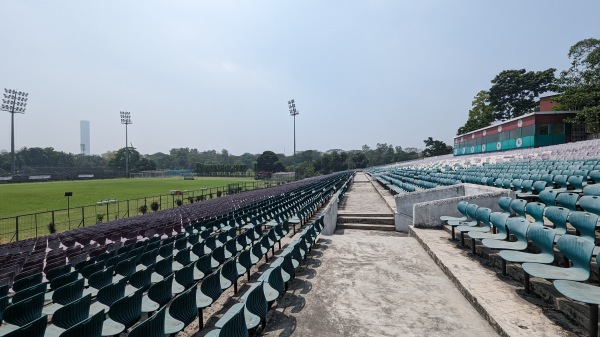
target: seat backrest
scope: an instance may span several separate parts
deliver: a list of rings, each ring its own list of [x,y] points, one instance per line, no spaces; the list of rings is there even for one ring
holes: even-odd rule
[[[517,241],[527,241],[527,233],[530,223],[526,219],[518,217],[514,218],[509,218],[507,221],[507,227],[510,233],[516,237]]]
[[[135,324],[141,317],[141,311],[143,290],[138,290],[132,294],[124,297],[118,300],[110,306],[109,310],[108,315],[111,319],[124,325],[127,329]]]
[[[557,175],[555,176],[554,177],[554,183],[560,188],[566,189],[567,187],[567,178],[569,178],[565,175]]]
[[[532,192],[535,192],[533,193],[538,194],[546,188],[547,184],[547,182],[545,181],[536,181],[532,186]]]
[[[540,248],[543,254],[554,254],[553,248],[554,246],[554,241],[556,233],[556,230],[544,226],[540,224],[533,224],[529,226],[527,234],[528,239],[533,242],[536,246]]]
[[[584,184],[587,184],[586,180],[584,183],[584,178],[583,176],[575,175],[571,175],[573,176],[569,176],[567,180],[568,184],[572,186],[573,188],[577,190],[581,190],[583,188]]]
[[[518,217],[520,217],[525,218],[525,210],[527,202],[528,201],[521,199],[515,199],[510,205],[511,209],[515,212]]]
[[[561,253],[571,260],[573,268],[581,268],[590,272],[590,263],[595,245],[593,242],[582,237],[566,234],[560,237],[557,242],[557,247]]]
[[[137,325],[129,332],[128,337],[166,337],[166,334],[164,333],[165,327],[165,323],[166,307],[159,310],[153,315],[138,325]]]
[[[583,195],[578,201],[579,205],[584,211],[600,215],[600,196]]]
[[[176,297],[175,297],[169,306],[169,312],[172,317],[184,323],[184,327],[188,326],[191,323],[195,320],[198,314],[196,303],[196,287],[191,287]]]
[[[277,266],[269,269],[273,269],[272,270],[269,275],[267,281],[268,283],[271,287],[279,292],[279,297],[284,295],[285,291],[285,284],[282,277],[281,270],[281,266]]]
[[[172,297],[172,285],[174,277],[173,273],[162,280],[151,285],[149,289],[147,294],[150,299],[155,302],[161,307],[168,303]]]
[[[477,209],[480,207],[476,204],[471,203],[466,206],[466,212],[471,221],[475,221],[476,219],[476,215]]]
[[[115,302],[124,296],[127,280],[128,279],[124,278],[115,283],[112,283],[102,288],[98,291],[96,299],[101,303],[109,307]]]
[[[565,207],[571,210],[572,211],[576,211],[577,209],[577,201],[579,197],[579,194],[575,193],[559,193],[556,199],[556,203],[561,206]]]
[[[46,293],[48,284],[46,283],[41,283],[39,284],[34,286],[17,292],[13,295],[12,299],[12,303],[16,303],[35,295],[41,293]]]
[[[498,200],[498,204],[501,209],[502,209],[504,213],[511,214],[511,212],[510,205],[513,200],[512,198],[508,197],[500,197]]]
[[[200,287],[200,291],[205,295],[211,298],[213,302],[217,300],[221,295],[223,291],[222,290],[220,284],[220,270],[218,270],[213,273],[204,278],[204,279],[201,283]]]
[[[599,216],[595,214],[586,212],[576,211],[572,211],[569,215],[568,220],[571,225],[580,233],[580,236],[585,238],[593,242],[595,241],[595,229],[598,222]]]
[[[521,187],[523,191],[523,192],[528,193],[532,191],[534,181],[530,179],[528,179],[522,181]]]
[[[243,299],[245,306],[246,310],[255,315],[261,318],[261,320],[265,319],[266,315],[268,311],[268,304],[264,293],[263,286],[263,280],[254,284],[247,292]]]
[[[81,278],[75,281],[60,287],[55,290],[52,295],[52,301],[61,305],[65,305],[74,301],[81,298],[83,294],[85,279]]]
[[[589,178],[595,182],[596,183],[600,183],[600,170],[593,170],[588,173]]]
[[[567,208],[556,206],[547,206],[544,214],[547,219],[552,222],[558,234],[562,235],[566,233],[566,224],[569,214],[571,211]]]
[[[242,337],[248,337],[249,335],[248,329],[246,327],[244,312],[244,306],[235,306],[230,309],[238,310],[232,315],[231,315],[229,321],[225,322],[219,332],[219,337],[231,336]]]
[[[479,207],[477,210],[476,216],[477,220],[481,222],[483,225],[483,227],[489,227],[490,223],[490,215],[492,212],[492,210],[488,208],[483,207]]]
[[[232,283],[237,281],[238,276],[236,262],[235,257],[233,257],[224,262],[221,268],[221,275],[226,279],[232,282]]]
[[[5,337],[43,337],[48,324],[48,319],[47,315],[45,315],[18,329],[3,335]]]
[[[88,284],[92,287],[97,289],[101,289],[103,287],[112,283],[114,272],[114,267],[115,266],[107,268],[107,269],[96,272],[90,276],[88,280]]]
[[[36,274],[20,279],[19,280],[14,282],[12,286],[14,292],[19,291],[29,288],[42,282],[43,277],[42,273],[36,273]]]
[[[9,306],[4,310],[3,319],[8,323],[19,326],[23,326],[32,322],[41,317],[44,304],[44,294],[40,293],[31,297]]]
[[[595,183],[597,184],[587,185],[588,186],[584,187],[583,192],[584,195],[591,195],[600,196],[600,183]]]
[[[88,337],[101,337],[105,313],[103,309],[101,311],[83,321],[68,329],[61,333],[60,337],[79,337],[83,336]],[[164,336],[164,332],[163,333],[162,337]],[[162,328],[161,331],[164,331]]]
[[[526,207],[525,212],[531,216],[535,221],[534,224],[538,224],[542,225],[544,224],[543,213],[544,215],[545,204],[537,202],[530,202],[526,204]]]
[[[539,200],[547,206],[553,206],[556,204],[556,200],[557,192],[554,190],[545,190],[539,193]]]
[[[490,221],[494,226],[496,229],[498,233],[506,234],[507,233],[506,228],[506,223],[509,217],[509,214],[502,212],[494,212],[490,214]]]
[[[3,314],[6,308],[8,307],[10,298],[7,296],[2,296],[4,297],[0,297],[0,324],[2,324],[3,320]]]
[[[91,294],[87,294],[89,295],[84,296],[79,299],[65,305],[58,309],[52,316],[52,323],[57,326],[63,329],[68,329],[85,320],[89,317],[89,314],[91,302]]]

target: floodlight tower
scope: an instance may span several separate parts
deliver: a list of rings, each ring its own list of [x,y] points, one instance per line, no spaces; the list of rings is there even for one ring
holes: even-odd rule
[[[19,113],[24,114],[26,109],[28,93],[19,91],[12,89],[8,89],[4,88],[4,96],[0,110],[5,111],[11,113],[11,147],[12,161],[11,166],[12,174],[15,175],[16,173],[16,155],[14,145],[14,114]]]
[[[121,111],[120,114],[121,120],[121,124],[124,124],[126,129],[126,169],[125,167],[126,173],[126,178],[129,178],[129,157],[128,136],[128,128],[127,128],[129,124],[132,124],[130,113],[131,112]]]
[[[291,116],[293,116],[294,122],[294,146],[293,155],[295,159],[296,149],[296,137],[295,122],[295,118],[299,113],[299,112],[296,108],[295,102],[294,99],[291,99],[288,103],[289,111]]]

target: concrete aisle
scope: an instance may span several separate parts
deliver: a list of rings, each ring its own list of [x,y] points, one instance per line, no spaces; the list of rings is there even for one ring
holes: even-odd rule
[[[322,236],[304,265],[298,269],[298,274],[280,303],[271,312],[264,336],[321,336],[326,337],[361,336],[497,336],[497,334],[456,288],[415,239],[397,232],[370,230],[338,229],[332,237]],[[391,210],[366,177],[358,173],[339,214],[391,214]]]

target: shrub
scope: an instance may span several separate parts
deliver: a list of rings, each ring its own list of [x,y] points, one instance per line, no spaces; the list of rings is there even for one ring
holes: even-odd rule
[[[104,215],[105,214],[97,214],[96,219],[97,217],[97,222],[95,223],[101,223],[103,221]]]
[[[159,210],[160,206],[158,202],[154,201],[150,204],[150,208],[155,212]]]
[[[181,199],[176,199],[176,201],[175,201],[177,206],[181,206],[183,203]]]
[[[222,196],[223,192],[221,191],[217,191],[216,193],[218,198]]]
[[[194,197],[190,196],[187,198],[189,203],[191,204],[194,203],[195,200]]]
[[[148,209],[147,205],[145,203],[143,206],[142,204],[139,208],[139,212],[143,214],[146,214]]]

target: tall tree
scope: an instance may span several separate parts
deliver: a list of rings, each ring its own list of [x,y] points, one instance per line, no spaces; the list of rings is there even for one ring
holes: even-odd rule
[[[428,137],[424,142],[426,146],[425,150],[422,152],[425,157],[430,157],[443,155],[452,153],[453,148],[442,141],[432,139],[432,137]]]
[[[256,171],[259,172],[276,172],[275,169],[275,163],[280,161],[277,155],[272,151],[264,151],[257,159]]]
[[[574,110],[577,112],[576,117],[570,120],[572,122],[582,122],[586,124],[586,130],[591,133],[596,133],[600,132],[600,39],[589,38],[578,42],[570,48],[568,56],[571,60],[571,65],[569,69],[561,72],[559,79],[559,86],[561,94],[556,100],[560,104],[554,109],[561,110]]]
[[[472,102],[472,107],[469,113],[467,122],[457,130],[457,135],[464,134],[491,125],[491,123],[495,121],[494,108],[490,104],[490,100],[489,91],[482,90],[477,93]]]
[[[501,72],[491,81],[492,85],[489,91],[489,97],[490,105],[494,108],[496,120],[506,120],[520,116],[537,110],[538,106],[537,100],[540,94],[556,89],[556,80],[554,76],[556,69],[550,68],[543,71],[526,71],[525,69],[513,70],[505,70]]]

